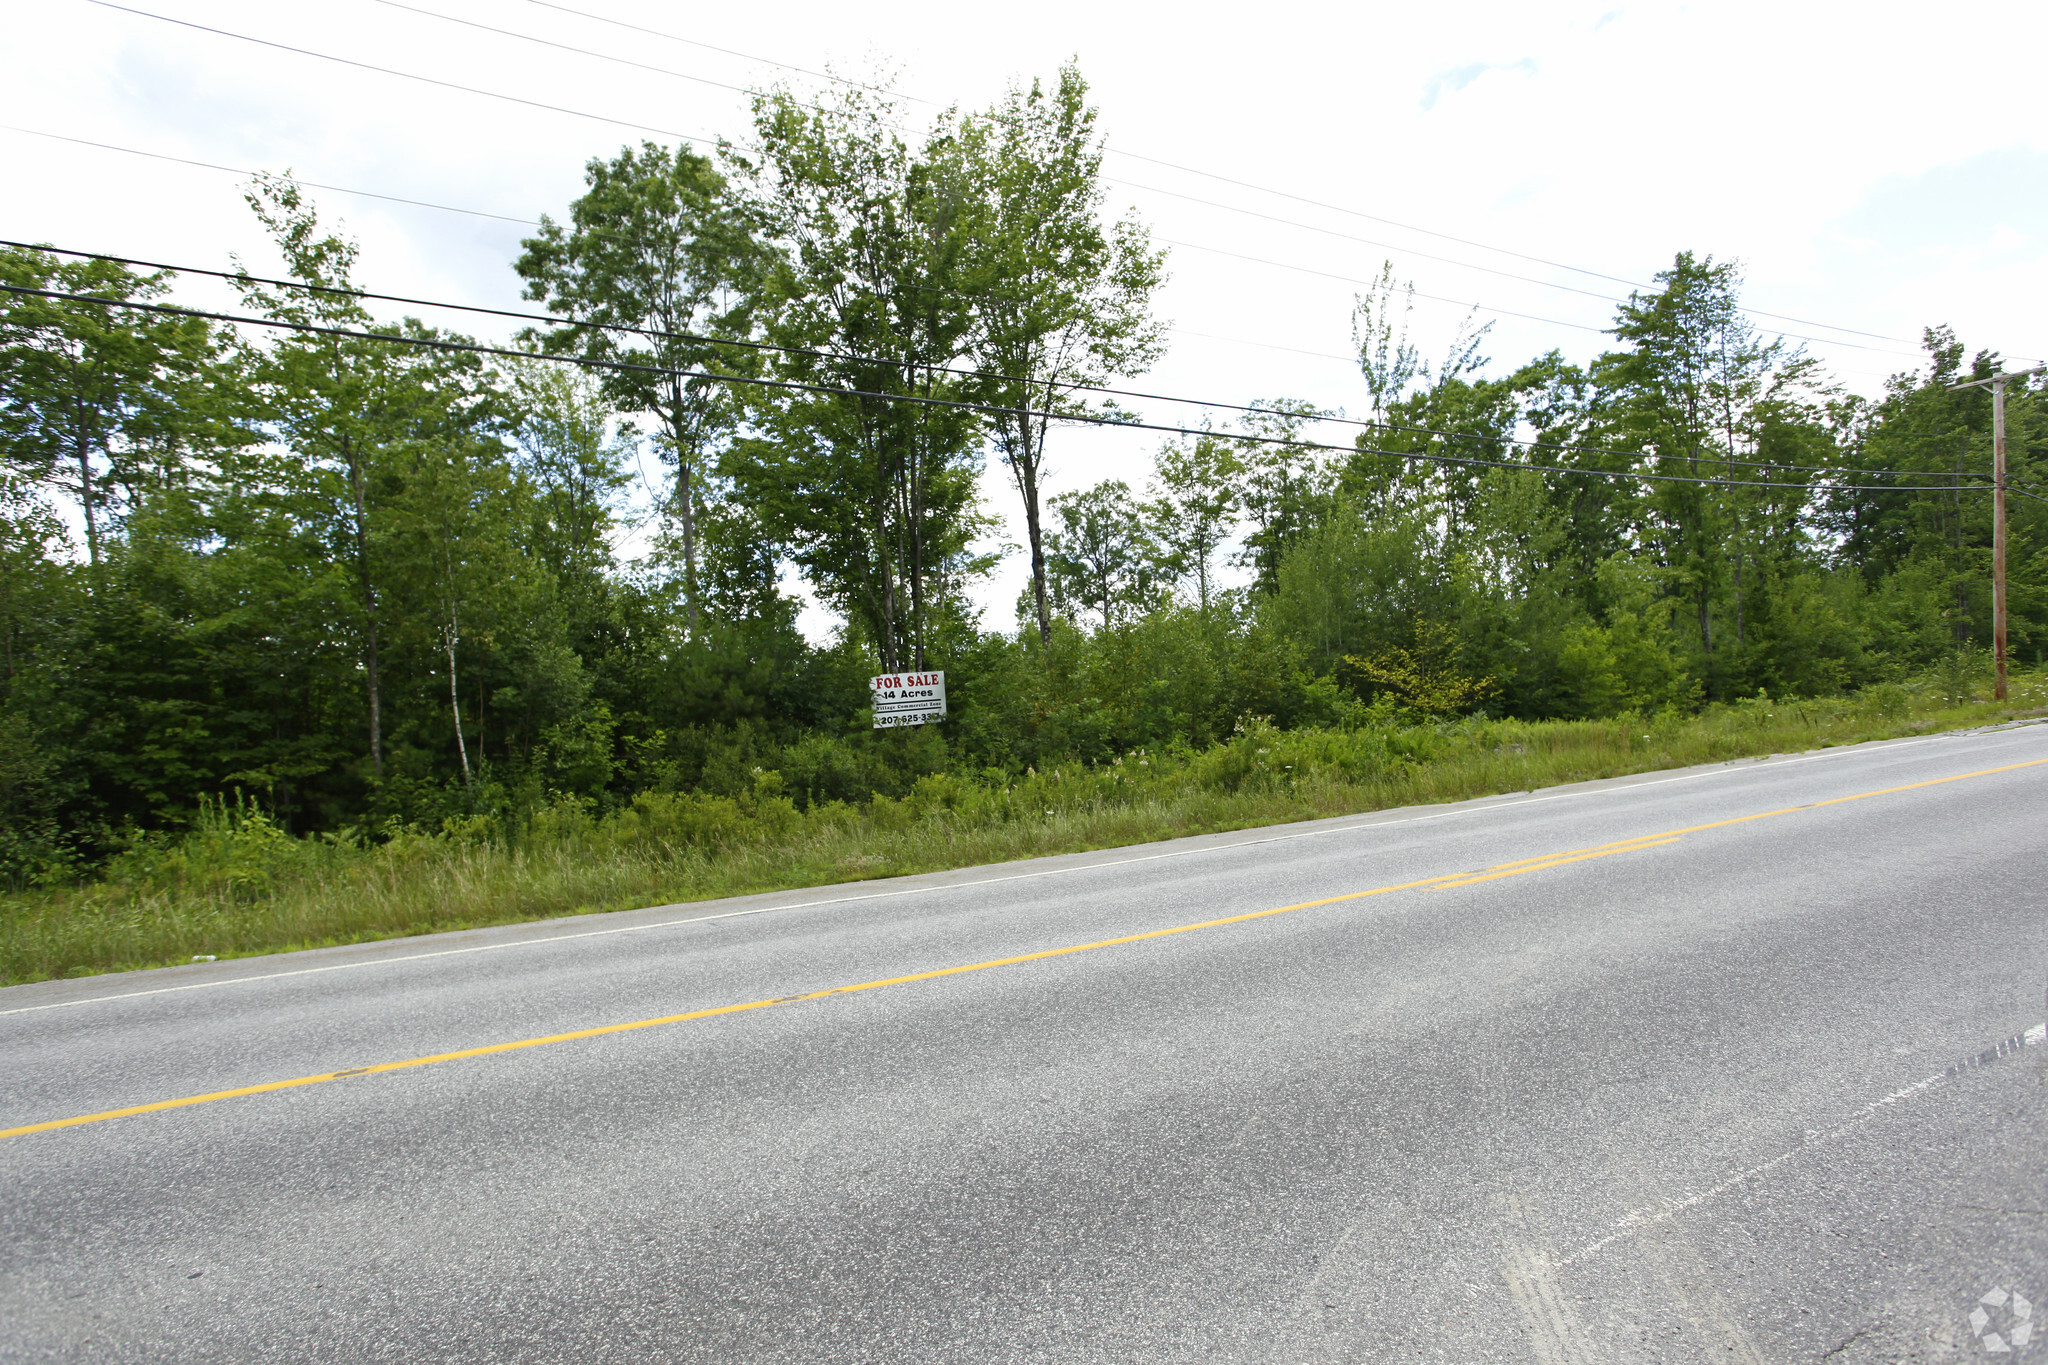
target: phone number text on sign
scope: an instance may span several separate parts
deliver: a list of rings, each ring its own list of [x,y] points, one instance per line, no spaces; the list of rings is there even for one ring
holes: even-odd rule
[[[875,728],[892,728],[929,723],[943,719],[947,715],[944,671],[874,676],[871,680]]]

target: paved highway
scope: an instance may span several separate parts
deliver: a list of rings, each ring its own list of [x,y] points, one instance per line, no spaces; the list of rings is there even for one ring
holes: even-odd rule
[[[1851,748],[942,875],[0,990],[0,1358],[115,1361],[804,1362],[1858,1362],[1970,1359],[2048,1325],[2048,1055],[2041,1042],[2048,954],[2048,726]]]

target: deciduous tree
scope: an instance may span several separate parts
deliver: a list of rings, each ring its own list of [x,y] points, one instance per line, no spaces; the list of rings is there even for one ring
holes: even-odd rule
[[[646,143],[586,165],[586,192],[571,204],[567,225],[543,215],[541,231],[527,240],[515,268],[527,281],[527,294],[572,323],[545,338],[549,348],[637,368],[603,370],[603,388],[622,411],[652,413],[659,427],[658,451],[676,468],[668,510],[678,524],[685,606],[692,630],[699,626],[699,524],[711,492],[706,483],[719,441],[734,428],[740,408],[730,388],[712,375],[749,368],[749,353],[718,344],[746,333],[759,259],[749,223],[712,161],[689,150]]]
[[[1042,638],[1050,639],[1041,503],[1046,438],[1058,421],[1115,412],[1115,405],[1085,390],[1148,369],[1163,351],[1164,328],[1150,313],[1152,295],[1165,279],[1165,259],[1134,215],[1110,224],[1104,219],[1105,191],[1100,172],[1102,148],[1085,82],[1075,66],[1062,67],[1055,86],[1014,87],[992,110],[965,123],[959,140],[960,158],[972,191],[963,280],[972,294],[977,322],[971,355],[983,374],[975,395],[1003,412],[991,422],[996,450],[1012,474],[1022,502],[1036,611]]]

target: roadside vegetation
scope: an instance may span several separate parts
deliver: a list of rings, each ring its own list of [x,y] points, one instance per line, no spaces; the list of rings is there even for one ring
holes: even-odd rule
[[[2048,708],[2048,676],[2016,677],[2008,704],[1988,702],[1968,659],[1942,672],[1839,699],[1746,699],[1687,714],[1676,709],[1582,721],[1420,718],[1385,705],[1358,708],[1339,725],[1278,730],[1261,718],[1206,752],[1175,745],[1008,777],[927,773],[902,797],[815,801],[792,795],[782,773],[758,769],[743,793],[647,792],[602,814],[587,800],[567,796],[517,819],[447,816],[437,827],[395,826],[368,840],[353,830],[294,838],[253,803],[209,802],[193,828],[175,837],[143,839],[111,861],[98,881],[0,896],[0,985],[285,950],[915,873],[1407,805],[1446,801],[1659,769],[1995,723]]]
[[[1329,313],[1351,324],[1362,394],[1204,393],[1157,400],[1132,387],[1182,335],[1157,314],[1167,252],[1115,197],[1087,84],[1072,65],[975,110],[925,117],[876,87],[759,91],[749,124],[717,147],[593,146],[580,193],[504,254],[531,307],[509,320],[366,292],[391,281],[288,175],[244,187],[271,256],[160,266],[45,247],[0,246],[0,980],[14,981],[928,870],[1979,723],[2043,703],[2031,679],[2006,711],[1981,703],[1992,623],[1992,398],[1980,385],[2006,363],[1934,324],[1918,363],[1860,397],[1743,303],[1738,265],[1687,250],[1615,304],[1604,342],[1494,363],[1480,316],[1410,336],[1416,292],[1387,269]],[[2009,640],[2026,679],[2048,664],[2048,383],[2020,376],[2007,385]],[[935,726],[876,731],[870,677],[945,670],[949,713]],[[1022,568],[1014,618],[986,600],[1006,556]],[[501,331],[478,339],[397,312],[408,305]],[[1124,424],[1116,446],[1075,441],[1082,423]]]

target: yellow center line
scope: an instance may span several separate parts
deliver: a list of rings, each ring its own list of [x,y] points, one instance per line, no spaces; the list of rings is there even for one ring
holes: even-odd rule
[[[1647,846],[1650,841],[1668,841],[1669,836],[1653,834],[1583,849],[1569,850],[1491,866],[1484,871],[1512,876],[1511,869],[1537,870],[1539,866],[1552,865],[1559,862],[1577,860],[1583,857],[1596,857],[1628,851],[1641,846]]]
[[[796,994],[489,1045],[202,1094],[0,1130],[1,1139],[326,1082],[349,1077],[382,1073],[679,1023],[1003,967],[1244,922],[1295,911],[1429,886],[1445,878],[1435,877],[1267,909],[1080,944]]]
[[[1432,889],[1441,890],[1522,875],[1566,864],[1606,857],[1681,842],[1676,837],[1633,842],[1619,846],[1567,855],[1560,855],[1544,861],[1531,860],[1533,865],[1514,866],[1511,870],[1497,871],[1456,880],[1438,882]]]
[[[383,1073],[674,1024],[1010,966],[1262,919],[1287,913],[1420,888],[1444,889],[1675,842],[1685,834],[1734,826],[1783,815],[2048,764],[2041,759],[1897,786],[1663,832],[1589,849],[1498,865],[1479,875],[1455,873],[1085,943],[786,996],[782,996],[340,1070],[127,1107],[0,1130],[2,1139],[324,1083],[350,1077]]]
[[[1823,800],[1646,835],[1645,839],[1674,838],[1688,834],[1723,828],[1805,811],[1819,809],[1986,776],[2025,769],[2048,764],[2048,758],[2006,765]]]

